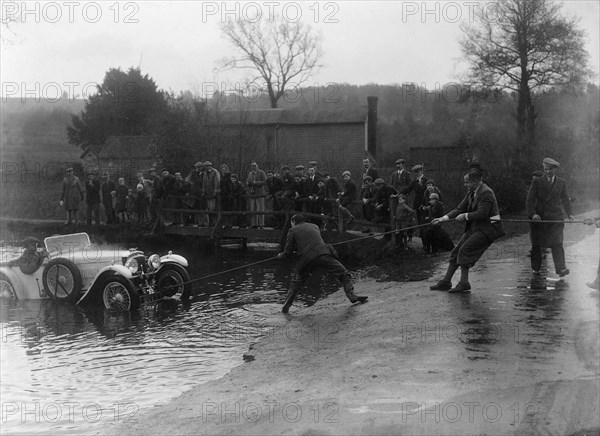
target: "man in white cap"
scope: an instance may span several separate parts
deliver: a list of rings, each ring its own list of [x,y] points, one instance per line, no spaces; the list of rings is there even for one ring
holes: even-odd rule
[[[544,175],[532,181],[527,195],[526,206],[529,218],[535,221],[541,220],[562,221],[566,213],[569,219],[573,221],[571,202],[567,192],[565,179],[558,177],[556,173],[561,164],[552,158],[544,158],[543,163]],[[564,222],[554,223],[550,222],[531,227],[531,240],[532,244],[531,257],[531,265],[534,274],[539,274],[542,262],[542,247],[551,247],[555,271],[561,278],[570,273],[566,266],[565,255],[563,245]]]

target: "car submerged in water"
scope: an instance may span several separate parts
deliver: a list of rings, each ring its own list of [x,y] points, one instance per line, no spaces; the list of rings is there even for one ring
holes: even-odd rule
[[[0,296],[5,298],[20,299],[49,299],[72,302],[76,304],[102,304],[106,309],[135,310],[142,304],[157,301],[165,297],[172,297],[179,294],[181,301],[189,301],[191,289],[190,278],[187,270],[188,262],[183,256],[174,254],[170,251],[165,255],[152,254],[148,256],[136,249],[125,250],[93,246],[86,232],[48,237],[44,241],[45,249],[43,262],[33,268],[28,268],[23,265],[13,266],[9,263],[0,263]]]

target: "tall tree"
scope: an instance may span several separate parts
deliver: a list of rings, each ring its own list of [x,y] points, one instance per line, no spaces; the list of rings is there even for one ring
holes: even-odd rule
[[[299,87],[308,80],[311,76],[320,66],[319,61],[322,55],[321,42],[321,37],[313,32],[310,26],[298,22],[292,23],[279,16],[272,17],[264,15],[261,19],[255,22],[250,22],[246,20],[229,20],[221,25],[221,30],[225,36],[239,52],[239,56],[224,59],[223,64],[224,69],[234,68],[255,70],[258,74],[252,79],[251,83],[263,83],[266,88],[272,108],[277,108],[279,100],[283,97],[291,84]]]
[[[102,84],[97,86],[97,93],[93,95],[86,101],[84,110],[80,116],[74,115],[72,119],[72,125],[67,127],[69,142],[85,150],[91,146],[103,145],[109,135],[141,135],[150,134],[155,125],[154,121],[160,117],[167,108],[164,93],[158,90],[154,80],[147,75],[142,75],[140,69],[131,68],[126,72],[112,68],[106,74]]]
[[[587,65],[588,55],[584,48],[584,32],[578,28],[577,20],[561,15],[561,4],[545,0],[503,0],[489,2],[475,14],[475,22],[463,26],[462,50],[470,67],[470,79],[485,87],[508,89],[516,92],[518,98],[516,118],[517,122],[517,160],[524,165],[529,165],[535,145],[535,128],[536,112],[534,103],[535,95],[551,87],[582,84],[589,75]]]

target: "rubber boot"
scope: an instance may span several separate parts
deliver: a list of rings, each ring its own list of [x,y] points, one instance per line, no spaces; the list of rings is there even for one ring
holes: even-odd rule
[[[282,308],[282,313],[288,314],[289,310],[289,309],[293,303],[294,300],[300,289],[300,286],[294,281],[293,280],[288,291],[288,293],[286,299]]]
[[[350,275],[343,275],[340,279],[343,285],[346,295],[351,302],[354,303],[358,302],[363,303],[367,301],[368,297],[366,296],[358,296],[354,293],[354,289]]]

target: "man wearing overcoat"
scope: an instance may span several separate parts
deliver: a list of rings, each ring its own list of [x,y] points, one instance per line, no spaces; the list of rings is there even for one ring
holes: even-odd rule
[[[556,173],[560,165],[557,161],[551,158],[545,158],[543,161],[544,175],[532,181],[527,195],[526,204],[527,212],[530,219],[536,221],[540,220],[563,221],[565,214],[568,216],[569,220],[573,220],[571,202],[567,192],[565,179],[558,177]],[[564,222],[542,222],[531,227],[531,240],[532,244],[531,257],[531,265],[534,274],[539,274],[542,261],[542,247],[551,247],[555,271],[561,278],[570,273],[566,266],[565,255],[563,245]]]

